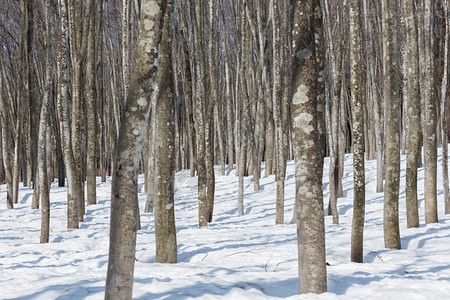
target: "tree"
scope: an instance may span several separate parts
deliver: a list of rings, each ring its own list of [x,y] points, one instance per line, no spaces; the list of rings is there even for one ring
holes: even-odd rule
[[[408,135],[407,152],[406,181],[406,199],[407,221],[407,227],[419,227],[418,199],[417,196],[417,174],[419,151],[421,147],[419,143],[419,132],[420,128],[419,107],[418,76],[418,57],[416,20],[414,10],[414,1],[403,1],[406,27],[406,59],[407,67],[405,68],[406,74],[405,73],[407,83],[404,94],[407,98],[409,129]]]
[[[350,36],[351,62],[350,74],[351,84],[351,93],[353,120],[353,183],[354,189],[352,233],[351,261],[363,263],[363,239],[364,225],[365,203],[365,183],[364,144],[364,125],[363,102],[361,72],[360,19],[361,12],[360,1],[356,0],[350,0],[350,10],[349,14],[350,20]]]
[[[340,16],[340,12],[339,8],[342,4],[334,4],[335,6],[330,8],[331,3],[325,0],[324,5],[328,7],[323,11],[330,13],[324,15],[325,28],[328,49],[327,53],[328,59],[328,75],[330,79],[329,88],[330,90],[327,110],[328,114],[328,129],[330,166],[329,171],[329,196],[328,215],[333,215],[333,224],[339,224],[339,218],[337,204],[339,190],[339,186],[342,182],[340,173],[339,162],[340,157],[339,153],[340,133],[340,98],[342,77],[343,53],[341,34],[343,25],[339,26],[331,26]]]
[[[63,146],[64,158],[68,182],[67,193],[67,228],[74,229],[79,227],[78,209],[79,203],[78,199],[79,193],[78,189],[80,179],[75,164],[75,160],[72,146],[72,142],[70,122],[69,95],[68,52],[68,13],[66,1],[59,0],[59,28],[58,57],[58,72],[59,76],[58,83],[58,109],[61,126],[61,138]]]
[[[156,245],[156,262],[161,263],[177,263],[177,247],[174,208],[175,154],[175,124],[173,118],[175,106],[174,86],[173,82],[171,46],[170,41],[172,36],[171,31],[171,22],[173,6],[172,1],[168,0],[167,4],[161,38],[160,51],[158,58],[158,72],[156,82],[158,87],[156,111],[157,119],[157,124],[155,168],[155,203],[154,210]]]
[[[0,109],[1,113],[2,139],[2,147],[3,153],[2,153],[5,170],[5,174],[7,186],[6,202],[8,210],[14,208],[13,197],[13,177],[11,161],[12,161],[11,152],[7,150],[11,149],[11,130],[8,113],[8,102],[3,92],[3,78],[6,78],[4,70],[4,65],[2,57],[0,57]]]
[[[442,171],[444,194],[445,210],[445,214],[450,214],[450,202],[449,189],[448,166],[447,159],[445,159],[448,154],[448,124],[446,119],[448,114],[447,111],[447,99],[448,95],[447,91],[448,83],[448,46],[449,34],[448,5],[448,1],[444,0],[443,6],[445,21],[444,51],[444,64],[443,75],[441,85],[441,120],[442,142]]]
[[[206,108],[205,89],[203,81],[205,73],[204,59],[205,55],[202,47],[203,43],[203,20],[202,16],[203,0],[190,0],[190,14],[193,31],[193,45],[194,53],[193,57],[195,81],[194,85],[195,87],[194,97],[196,102],[195,107],[197,147],[197,154],[196,159],[198,171],[198,205],[199,227],[207,226],[208,221],[207,194],[207,177],[206,154],[205,109]]]
[[[436,139],[437,133],[437,115],[435,93],[434,71],[433,50],[433,35],[432,31],[433,19],[433,1],[429,0],[424,0],[423,5],[423,25],[421,30],[423,37],[423,47],[424,57],[423,72],[426,79],[424,83],[421,95],[424,109],[423,126],[424,134],[423,138],[424,156],[425,169],[424,184],[425,214],[425,223],[438,223],[437,204],[437,143]]]
[[[96,101],[97,103],[96,82],[96,67],[95,69],[96,60],[95,41],[99,34],[95,32],[96,25],[95,22],[95,9],[97,4],[95,0],[90,0],[86,3],[90,8],[90,14],[87,18],[89,23],[88,39],[87,44],[87,48],[86,87],[86,104],[87,126],[86,134],[87,136],[87,148],[86,152],[87,156],[86,162],[87,200],[87,205],[96,204],[96,184],[97,162],[96,148],[97,134],[96,122],[97,114],[97,108]]]
[[[41,222],[41,234],[40,243],[49,243],[50,203],[50,188],[48,176],[47,159],[47,152],[51,151],[47,147],[47,137],[50,133],[50,128],[48,119],[48,114],[50,105],[50,101],[53,101],[53,72],[54,49],[55,21],[54,17],[55,13],[55,8],[52,0],[45,0],[46,24],[46,42],[47,56],[46,65],[45,84],[44,97],[41,108],[38,141],[38,158],[39,180],[39,186],[41,198],[42,219]]]
[[[141,8],[141,17],[138,41],[136,46],[134,67],[130,79],[130,88],[123,112],[114,160],[114,172],[112,181],[111,202],[111,219],[109,255],[105,299],[131,299],[133,282],[136,240],[138,226],[137,177],[144,133],[146,129],[152,93],[159,88],[155,84],[155,79],[157,68],[158,51],[163,23],[163,19],[166,12],[167,0],[143,0]]]
[[[395,51],[394,47],[396,42],[394,32],[395,24],[394,19],[395,5],[394,0],[382,0],[383,29],[383,47],[384,59],[383,63],[384,69],[384,91],[386,118],[386,173],[384,198],[384,236],[386,248],[401,248],[398,211],[400,168],[400,152],[399,129],[399,98],[396,87]]]
[[[283,61],[284,57],[282,54],[284,46],[280,45],[281,35],[281,30],[282,14],[279,13],[280,8],[277,1],[272,1],[273,5],[271,9],[273,23],[273,51],[274,55],[273,60],[273,93],[272,97],[273,105],[273,115],[275,127],[275,145],[277,161],[276,162],[277,167],[276,172],[277,191],[276,192],[276,217],[275,224],[284,224],[284,189],[285,183],[286,163],[284,145],[284,140],[282,116],[282,90],[281,86]]]
[[[315,54],[314,21],[315,10],[320,2],[315,0],[294,2],[293,23],[293,52],[294,56],[293,65],[293,95],[291,115],[292,119],[294,152],[295,162],[297,221],[298,262],[299,266],[299,287],[300,293],[319,293],[326,292],[327,288],[325,251],[325,237],[322,188],[323,158],[323,153],[320,145],[316,142],[319,138],[317,111],[318,107],[317,98],[316,83],[318,78]]]

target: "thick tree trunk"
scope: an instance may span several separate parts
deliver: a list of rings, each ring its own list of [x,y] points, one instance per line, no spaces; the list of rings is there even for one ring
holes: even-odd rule
[[[294,3],[294,18],[293,51],[294,55],[293,68],[293,89],[294,93],[291,112],[293,126],[296,182],[297,228],[299,275],[299,293],[322,293],[327,291],[325,251],[325,238],[322,185],[323,161],[323,153],[318,144],[319,136],[316,84],[318,77],[316,66],[314,35],[314,12],[320,1],[313,0]]]
[[[149,113],[151,96],[154,91],[159,91],[155,83],[158,54],[155,50],[159,48],[160,38],[167,2],[162,0],[143,0],[142,5],[140,31],[135,53],[135,62],[133,72],[131,76],[129,93],[125,105],[115,152],[114,165],[114,172],[112,181],[110,242],[108,268],[106,283],[105,299],[131,299],[132,294],[136,241],[136,235],[138,227],[138,207],[137,174],[142,147],[142,143]]]

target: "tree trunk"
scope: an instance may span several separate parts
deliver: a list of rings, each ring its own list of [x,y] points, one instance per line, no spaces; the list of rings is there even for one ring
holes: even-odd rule
[[[351,66],[350,70],[351,88],[351,97],[353,113],[353,182],[354,186],[353,207],[352,235],[351,244],[351,262],[363,263],[363,238],[364,226],[365,204],[365,176],[364,153],[364,126],[363,97],[361,86],[362,85],[361,72],[360,13],[360,5],[358,0],[350,0],[350,32]]]
[[[79,228],[78,212],[79,214],[78,205],[79,205],[78,196],[79,196],[77,187],[78,183],[78,179],[72,146],[72,142],[70,128],[70,118],[68,92],[69,87],[68,68],[68,33],[67,22],[68,14],[66,1],[62,0],[59,0],[60,16],[60,32],[58,50],[58,72],[59,76],[58,101],[59,118],[62,126],[61,130],[64,158],[68,183],[67,194],[67,225],[69,229]]]
[[[127,99],[128,89],[129,89],[130,71],[130,29],[131,25],[130,10],[131,6],[130,4],[130,0],[123,0],[122,3],[122,71],[123,87],[123,91],[124,99]]]
[[[433,2],[430,0],[425,0],[423,17],[424,23],[422,27],[423,35],[425,62],[424,67],[425,79],[424,77],[425,84],[422,99],[424,102],[424,117],[423,124],[424,136],[423,140],[424,146],[424,159],[425,165],[424,188],[425,210],[425,223],[438,223],[437,204],[437,149],[436,136],[437,122],[434,78],[433,45],[432,21],[433,15]]]
[[[406,29],[406,60],[407,66],[405,69],[406,73],[407,83],[405,92],[407,100],[409,127],[407,149],[406,184],[406,203],[407,227],[419,227],[418,199],[417,194],[417,174],[419,150],[419,111],[418,70],[417,34],[416,23],[414,11],[414,1],[403,1],[405,17]]]
[[[177,263],[177,247],[174,208],[175,154],[175,126],[173,118],[176,101],[175,102],[172,68],[172,60],[170,40],[172,36],[171,31],[172,1],[168,1],[163,26],[159,51],[158,62],[157,86],[159,87],[159,97],[157,105],[157,133],[156,140],[155,193],[155,218],[156,262],[161,263]]]
[[[225,65],[226,87],[226,92],[227,114],[227,124],[228,134],[227,136],[228,140],[227,144],[228,150],[228,170],[230,171],[233,169],[234,165],[234,154],[233,131],[233,113],[232,115],[233,109],[233,100],[231,95],[230,86],[230,78],[227,57],[225,57]]]
[[[53,95],[52,91],[53,87],[53,78],[54,54],[53,56],[54,46],[53,39],[55,32],[54,16],[55,10],[54,3],[50,0],[45,0],[46,22],[46,46],[47,54],[45,80],[45,85],[44,96],[41,108],[38,141],[38,153],[39,185],[41,197],[42,216],[41,221],[41,230],[40,243],[49,243],[50,203],[50,189],[48,177],[47,158],[47,150],[49,153],[52,149],[47,149],[47,137],[50,133],[49,131],[48,112]]]
[[[399,119],[399,96],[396,89],[396,76],[395,61],[396,59],[394,46],[396,42],[394,34],[395,23],[394,18],[395,6],[393,0],[383,0],[383,13],[383,42],[384,64],[384,91],[386,118],[386,178],[384,198],[384,239],[386,248],[396,248],[400,250],[401,246],[399,228],[398,204],[399,198],[400,162]]]
[[[197,151],[198,185],[199,227],[207,226],[207,170],[205,157],[206,153],[205,111],[206,105],[205,92],[203,80],[204,78],[204,67],[202,64],[204,60],[204,54],[202,50],[202,37],[201,35],[203,31],[202,18],[202,0],[191,0],[191,19],[194,29],[194,47],[195,51],[194,60],[194,69],[196,70],[195,79],[196,116]]]
[[[209,0],[209,37],[207,46],[208,48],[208,66],[210,81],[210,86],[211,88],[209,101],[206,101],[205,136],[206,160],[207,174],[207,207],[206,216],[207,222],[212,222],[214,204],[215,192],[214,153],[214,108],[218,105],[217,78],[215,63],[216,59],[214,43],[213,39],[216,34],[215,30],[216,22],[215,6],[213,0]]]
[[[323,208],[322,179],[323,167],[323,153],[318,144],[319,136],[316,85],[318,77],[316,66],[314,35],[314,12],[320,1],[312,0],[294,3],[294,17],[293,50],[294,55],[293,68],[293,89],[294,93],[291,112],[294,138],[295,171],[296,181],[297,229],[299,276],[299,293],[322,293],[327,291],[325,251],[325,234]]]
[[[13,180],[11,148],[12,141],[10,140],[11,134],[11,129],[9,121],[8,113],[8,101],[5,96],[3,92],[3,78],[7,76],[5,76],[3,60],[0,55],[0,104],[2,135],[2,153],[5,172],[5,177],[7,185],[6,202],[7,208],[11,210],[14,206],[13,201]]]
[[[448,135],[447,112],[447,102],[448,96],[447,92],[448,76],[448,49],[449,35],[448,4],[448,0],[444,0],[443,6],[444,10],[445,22],[444,61],[443,76],[441,86],[441,119],[442,141],[442,164],[443,182],[444,192],[445,214],[450,214],[450,204],[449,189],[448,166]]]
[[[87,88],[86,94],[87,122],[87,160],[86,164],[87,194],[87,204],[89,205],[96,204],[96,191],[97,157],[96,153],[97,130],[96,126],[97,110],[96,99],[97,99],[95,79],[96,79],[95,62],[96,58],[95,51],[95,40],[96,36],[95,29],[94,14],[96,5],[94,0],[89,0],[87,5],[91,7],[91,15],[87,17],[90,18],[89,32],[87,50],[86,88]]]
[[[166,10],[167,1],[159,0],[143,0],[142,5],[141,18],[139,36],[135,53],[135,62],[133,72],[131,76],[129,93],[125,105],[115,152],[114,165],[114,172],[112,180],[110,241],[108,267],[105,294],[105,299],[131,299],[132,293],[136,242],[138,206],[137,174],[142,147],[142,142],[147,124],[147,120],[150,108],[150,101],[152,93],[159,90],[155,85],[155,78],[157,67],[158,52],[155,50],[159,48],[161,31]]]
[[[281,15],[279,12],[278,1],[272,1],[273,5],[271,9],[273,23],[273,51],[274,55],[273,62],[273,93],[272,97],[273,105],[273,115],[275,126],[275,141],[277,157],[276,190],[276,217],[275,224],[284,224],[284,195],[285,173],[285,156],[284,139],[282,117],[282,105],[281,84],[283,60],[281,53],[283,48],[280,42],[281,37],[280,34],[280,21]]]

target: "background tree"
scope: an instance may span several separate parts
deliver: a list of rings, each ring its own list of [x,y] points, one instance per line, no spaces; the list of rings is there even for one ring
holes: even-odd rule
[[[157,113],[156,161],[155,172],[156,178],[155,187],[157,192],[155,194],[155,207],[154,211],[155,217],[156,253],[156,262],[163,263],[177,263],[177,247],[175,223],[174,191],[175,171],[175,122],[173,119],[174,111],[176,107],[173,79],[170,41],[172,36],[172,19],[173,1],[167,1],[166,12],[162,29],[158,60],[158,71],[156,81],[158,88],[156,102]]]
[[[350,0],[349,7],[351,43],[350,42],[352,64],[350,73],[351,83],[351,91],[353,122],[353,169],[354,193],[352,231],[351,261],[363,263],[363,239],[364,225],[365,203],[365,175],[364,154],[365,150],[364,141],[364,121],[363,102],[361,70],[360,23],[361,10],[359,1]]]
[[[407,67],[404,69],[408,72],[405,75],[407,84],[404,93],[407,98],[408,115],[409,129],[408,133],[407,154],[406,179],[406,193],[407,223],[408,227],[419,227],[418,199],[417,194],[417,171],[420,152],[419,136],[420,115],[419,106],[418,75],[418,57],[416,20],[415,16],[414,1],[403,1],[403,5],[405,17],[406,29],[406,59]]]
[[[394,20],[395,12],[395,1],[391,0],[383,0],[382,4],[383,26],[383,47],[384,59],[383,63],[384,69],[384,91],[386,119],[386,179],[384,197],[384,228],[385,244],[386,248],[401,248],[399,228],[398,203],[399,199],[400,161],[399,118],[399,96],[396,87],[396,58],[394,46],[396,41],[394,32],[395,24]]]

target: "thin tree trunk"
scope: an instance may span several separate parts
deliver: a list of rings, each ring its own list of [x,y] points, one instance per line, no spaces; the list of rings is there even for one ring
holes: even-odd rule
[[[157,133],[156,140],[155,193],[155,228],[156,250],[156,262],[161,263],[177,263],[177,248],[174,207],[175,154],[175,126],[173,117],[176,106],[172,69],[172,54],[170,42],[172,36],[171,32],[172,2],[168,0],[162,33],[158,59],[159,64],[157,77],[156,81],[159,88],[159,99],[156,99],[157,103]]]
[[[450,214],[450,205],[449,188],[448,165],[448,135],[447,112],[447,101],[448,97],[447,93],[448,75],[448,45],[449,39],[448,0],[444,0],[443,6],[444,10],[445,22],[444,60],[443,75],[441,86],[441,119],[442,141],[442,162],[443,182],[444,192],[445,214]]]
[[[384,197],[384,239],[386,248],[396,248],[400,250],[401,246],[399,228],[398,204],[399,198],[400,160],[399,121],[399,97],[396,90],[395,55],[394,45],[396,41],[394,35],[394,17],[395,7],[393,1],[387,0],[383,0],[383,42],[384,64],[384,94],[386,109],[386,127],[386,183]]]
[[[213,39],[215,35],[216,18],[214,0],[209,0],[209,7],[208,11],[209,17],[209,40],[207,45],[208,49],[208,66],[211,88],[209,101],[206,101],[205,136],[206,158],[207,176],[207,207],[206,216],[207,222],[212,222],[215,192],[214,155],[214,108],[218,105],[217,78],[215,63],[216,58],[214,48],[214,43]]]
[[[87,50],[87,58],[86,81],[87,90],[86,94],[87,122],[87,160],[86,164],[87,194],[87,204],[89,205],[96,204],[96,179],[97,167],[96,160],[97,162],[96,147],[97,134],[96,121],[97,117],[96,104],[97,95],[96,94],[96,86],[95,81],[96,77],[95,64],[95,24],[94,20],[95,2],[94,0],[89,0],[87,5],[91,7],[91,15],[87,17],[90,18],[89,32]]]
[[[5,177],[7,185],[6,201],[7,209],[11,209],[14,207],[13,200],[13,181],[11,149],[11,129],[9,121],[8,113],[8,102],[3,92],[3,78],[7,76],[5,76],[3,60],[0,54],[0,104],[2,135],[2,153],[5,172]]]
[[[406,60],[407,66],[404,71],[408,72],[404,75],[407,79],[407,82],[405,94],[407,99],[409,126],[407,149],[406,182],[406,203],[407,227],[419,227],[418,199],[417,194],[417,174],[419,151],[419,106],[418,75],[417,30],[415,24],[414,1],[403,1],[405,17],[406,29]]]
[[[350,45],[351,53],[351,66],[350,70],[351,88],[351,96],[353,112],[353,182],[354,186],[353,207],[352,232],[351,247],[351,262],[363,263],[363,241],[365,206],[365,187],[364,142],[364,116],[363,107],[364,103],[362,89],[361,67],[360,16],[360,5],[358,0],[350,0],[350,35],[351,41]]]
[[[205,93],[205,89],[203,81],[204,77],[204,68],[202,64],[204,60],[204,54],[202,50],[202,34],[203,30],[202,21],[202,2],[199,0],[191,0],[191,19],[194,29],[194,47],[195,51],[194,62],[194,69],[196,70],[195,79],[196,117],[197,131],[196,129],[197,147],[198,188],[199,224],[200,227],[207,226],[207,169],[205,157],[206,153],[206,143],[205,138],[206,134],[205,129],[205,110],[206,104]]]
[[[122,3],[122,71],[123,87],[123,91],[124,99],[127,99],[128,89],[129,89],[130,71],[130,43],[131,39],[130,34],[131,20],[130,15],[130,0],[123,0]]]
[[[424,151],[425,173],[424,179],[425,219],[425,223],[438,223],[437,204],[437,146],[436,139],[437,117],[436,112],[434,76],[433,57],[433,39],[432,35],[433,1],[429,0],[425,0],[423,19],[424,19],[423,30],[424,37],[425,67],[425,92],[422,97],[424,102],[425,116],[423,123],[424,133]]]
[[[54,47],[53,38],[55,33],[54,26],[54,18],[55,8],[51,0],[45,0],[46,24],[46,43],[47,57],[46,64],[45,85],[44,96],[40,114],[41,114],[40,119],[38,141],[38,152],[39,186],[41,198],[42,213],[41,222],[41,230],[40,243],[49,243],[50,213],[50,189],[48,177],[47,158],[47,152],[51,152],[51,149],[47,149],[47,135],[49,135],[49,129],[48,114],[50,103],[52,100],[53,77],[54,55],[53,56]]]
[[[70,116],[68,98],[69,81],[68,74],[68,33],[67,22],[68,14],[66,1],[62,0],[59,0],[60,16],[60,31],[58,51],[58,69],[59,78],[58,97],[58,108],[60,117],[62,141],[66,171],[68,181],[67,196],[67,225],[69,229],[79,228],[78,209],[79,202],[78,199],[79,194],[77,187],[78,183],[78,179],[73,152],[70,128]]]
[[[273,51],[274,55],[273,62],[273,93],[272,97],[273,105],[273,114],[275,126],[275,140],[277,157],[276,190],[276,217],[275,224],[284,224],[284,198],[285,170],[284,165],[285,161],[284,140],[282,117],[281,76],[283,61],[281,56],[282,46],[280,43],[280,22],[281,15],[279,12],[278,2],[274,0],[271,9],[273,23]]]
[[[230,79],[228,63],[227,59],[229,58],[225,57],[225,65],[226,87],[226,92],[227,114],[227,122],[228,136],[227,134],[228,142],[228,170],[230,171],[233,169],[234,165],[234,153],[233,132],[233,117],[232,119],[233,113],[232,115],[233,109],[233,100],[231,95],[230,86]]]

